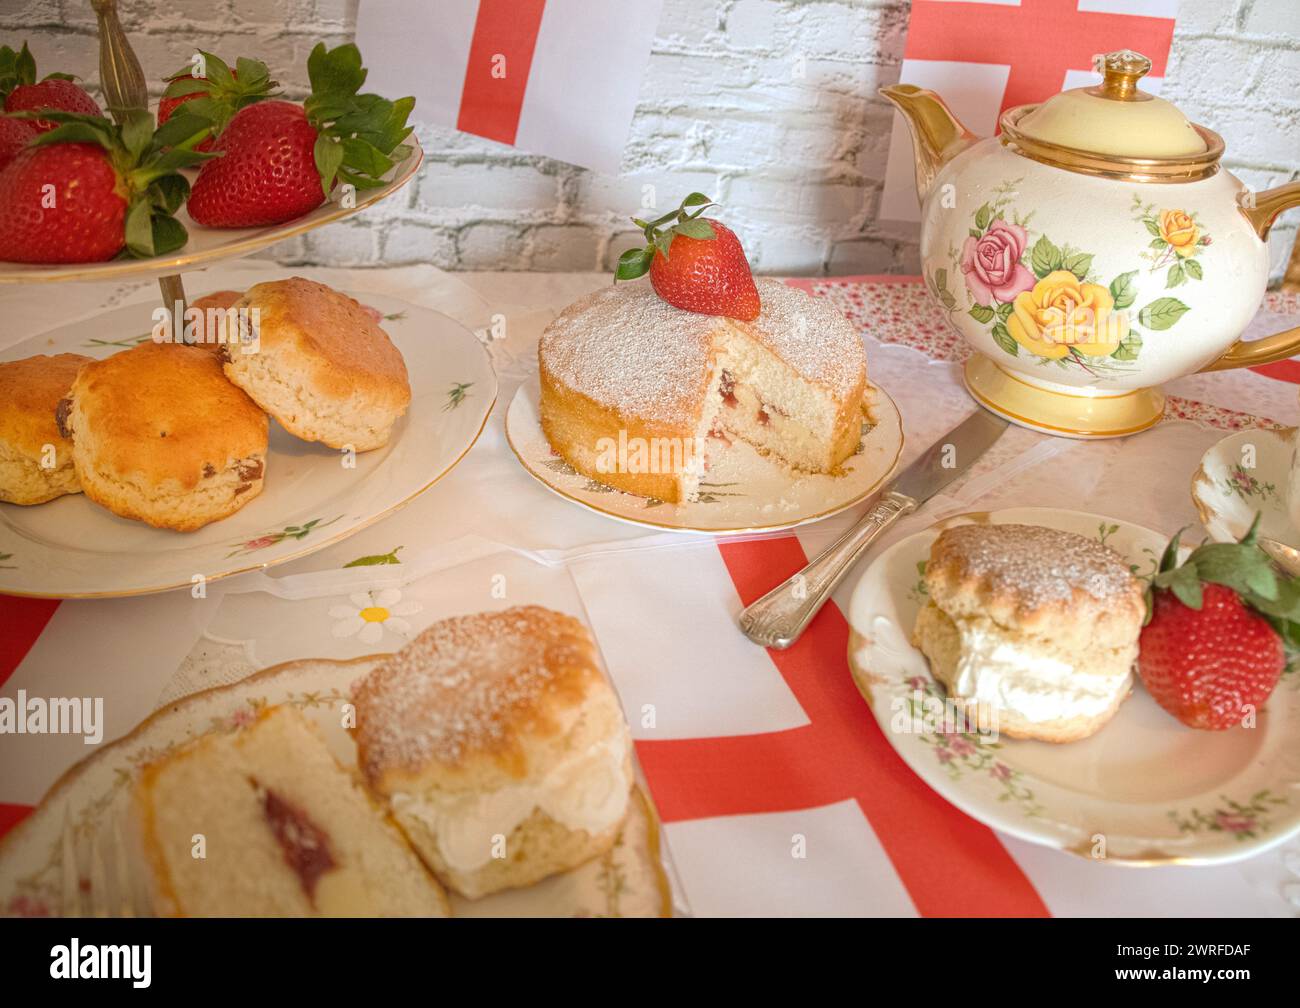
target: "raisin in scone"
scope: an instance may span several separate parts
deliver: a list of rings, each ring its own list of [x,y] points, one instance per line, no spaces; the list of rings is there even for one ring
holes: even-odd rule
[[[87,497],[120,516],[179,531],[191,531],[235,513],[260,493],[265,473],[268,442],[268,419],[249,397],[226,379],[216,356],[197,347],[149,342],[83,366],[58,411],[61,433],[70,438],[76,474]]]

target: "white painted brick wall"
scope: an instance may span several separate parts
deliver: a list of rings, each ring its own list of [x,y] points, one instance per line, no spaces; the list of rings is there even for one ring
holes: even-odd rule
[[[276,246],[264,254],[289,264],[349,265],[430,262],[450,269],[605,270],[636,238],[626,218],[639,204],[642,185],[654,184],[663,203],[696,189],[719,198],[757,270],[794,274],[918,271],[915,226],[876,219],[892,112],[874,91],[897,80],[907,24],[908,0],[667,0],[623,160],[624,176],[610,178],[447,130],[419,128],[428,160],[416,185],[355,219]],[[1228,143],[1227,165],[1252,187],[1263,188],[1300,175],[1300,0],[1183,0],[1165,91],[1192,119],[1220,130]],[[318,39],[334,45],[351,37],[359,0],[120,0],[124,22],[156,91],[162,75],[182,66],[195,47],[263,57],[293,96],[305,93],[305,56]],[[29,39],[42,65],[97,80],[95,24],[88,0],[0,0],[0,35]],[[1295,213],[1274,228],[1274,274],[1279,276],[1296,235]],[[791,71],[802,58],[804,77]]]

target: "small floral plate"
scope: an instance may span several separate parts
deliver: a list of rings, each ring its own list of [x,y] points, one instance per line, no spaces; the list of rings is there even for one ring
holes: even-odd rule
[[[1193,502],[1204,527],[1215,541],[1237,541],[1248,531],[1257,513],[1261,516],[1259,534],[1300,549],[1300,532],[1291,521],[1288,505],[1288,489],[1296,428],[1272,429],[1253,428],[1234,433],[1219,441],[1206,452],[1192,480],[1191,493]]]
[[[381,324],[405,357],[413,399],[385,447],[352,456],[294,438],[272,421],[263,492],[234,515],[189,534],[163,530],[118,517],[77,493],[32,508],[0,503],[0,593],[44,597],[97,597],[136,595],[182,587],[288,561],[344,539],[404,505],[449,472],[476,442],[496,399],[497,381],[486,350],[471,332],[447,316],[385,296],[360,295],[361,302],[383,318]],[[7,349],[0,357],[9,361],[37,354],[77,353],[99,359],[150,339],[152,305],[132,305],[39,335]]]
[[[63,834],[67,823],[84,860],[96,837],[112,836],[113,822],[123,823],[129,864],[139,864],[128,808],[133,785],[144,766],[209,731],[231,731],[249,722],[267,705],[292,705],[318,726],[339,763],[356,772],[356,747],[342,724],[341,706],[350,700],[352,685],[387,655],[374,655],[343,661],[322,659],[295,661],[265,669],[233,684],[193,694],[160,709],[125,737],[103,747],[65,773],[48,792],[37,809],[0,841],[0,916],[62,916]],[[577,868],[522,889],[504,891],[475,901],[451,895],[453,916],[672,916],[674,908],[657,815],[641,788],[634,787],[627,820],[611,851]],[[137,907],[149,905],[142,872],[128,867]],[[94,885],[94,872],[79,862],[83,895]]]
[[[729,535],[786,529],[826,518],[848,509],[879,489],[895,468],[904,444],[899,411],[887,394],[875,387],[871,393],[873,423],[864,422],[860,446],[837,475],[796,473],[737,439],[729,445],[710,437],[707,444],[708,471],[697,501],[676,505],[623,492],[581,474],[553,451],[539,423],[539,383],[535,378],[519,387],[506,414],[507,441],[526,471],[554,493],[592,511],[620,521],[649,528],[710,535]]]
[[[1161,709],[1138,681],[1114,718],[1092,737],[1073,743],[1056,744],[1007,738],[971,727],[945,701],[945,690],[931,676],[926,658],[910,644],[911,629],[926,598],[922,577],[932,542],[946,526],[976,522],[1031,524],[1057,528],[1102,541],[1126,558],[1139,577],[1153,571],[1167,537],[1139,526],[1091,514],[1043,508],[1020,508],[954,517],[898,542],[874,559],[855,588],[850,605],[850,668],[886,737],[911,768],[944,798],[986,825],[1016,837],[1098,861],[1127,866],[1221,863],[1250,857],[1300,832],[1300,671],[1287,671],[1253,725],[1213,733],[1187,728]]]

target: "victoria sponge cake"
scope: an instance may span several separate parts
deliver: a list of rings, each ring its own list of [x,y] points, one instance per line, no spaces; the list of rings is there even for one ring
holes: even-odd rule
[[[87,497],[118,515],[178,531],[191,531],[236,512],[260,493],[265,472],[268,437],[268,418],[244,393],[225,379],[218,358],[203,349],[184,345],[148,342],[82,366],[56,413],[61,433],[72,440],[72,455],[78,479]]]
[[[1145,608],[1142,586],[1121,556],[1097,540],[1051,528],[1014,524],[970,524],[945,529],[933,543],[924,576],[929,601],[918,615],[913,638],[951,698],[981,725],[991,725],[1011,737],[1066,743],[1095,733],[1110,719],[1130,692]]]
[[[226,326],[240,325],[246,318],[253,333],[228,334],[220,347],[226,375],[291,434],[338,449],[371,450],[387,444],[393,425],[407,410],[412,395],[402,355],[372,315],[359,302],[323,284],[298,277],[256,284],[231,306],[235,310],[226,316]]]
[[[701,447],[710,434],[740,438],[798,471],[832,472],[857,449],[861,436],[867,388],[864,346],[850,323],[830,303],[772,279],[758,279],[761,313],[751,322],[685,311],[664,302],[647,282],[620,283],[600,290],[567,307],[544,331],[539,346],[541,425],[553,449],[578,471],[617,489],[673,503],[694,499],[707,462]],[[657,445],[687,445],[677,465],[609,466],[607,445],[620,439],[649,446],[653,459]]]
[[[599,668],[594,643],[583,625],[572,617],[537,606],[524,607],[457,617],[433,624],[400,651],[375,668],[354,691],[358,762],[372,790],[385,797],[405,832],[445,885],[473,899],[509,887],[524,886],[607,852],[617,838],[628,809],[633,778],[630,735],[618,701]]]
[[[80,486],[73,464],[72,443],[60,430],[56,420],[57,405],[67,394],[78,371],[92,359],[78,354],[65,353],[52,356],[39,355],[20,360],[0,363],[0,501],[24,505],[40,504],[65,494],[80,492]]]

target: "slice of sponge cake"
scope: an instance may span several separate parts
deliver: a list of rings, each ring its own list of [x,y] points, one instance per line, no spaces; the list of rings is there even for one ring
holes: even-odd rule
[[[155,904],[158,913],[189,916],[449,916],[445,894],[417,857],[395,824],[337,762],[312,724],[295,708],[280,706],[267,709],[251,725],[229,734],[208,734],[145,768],[135,794],[143,844],[152,875]]]

